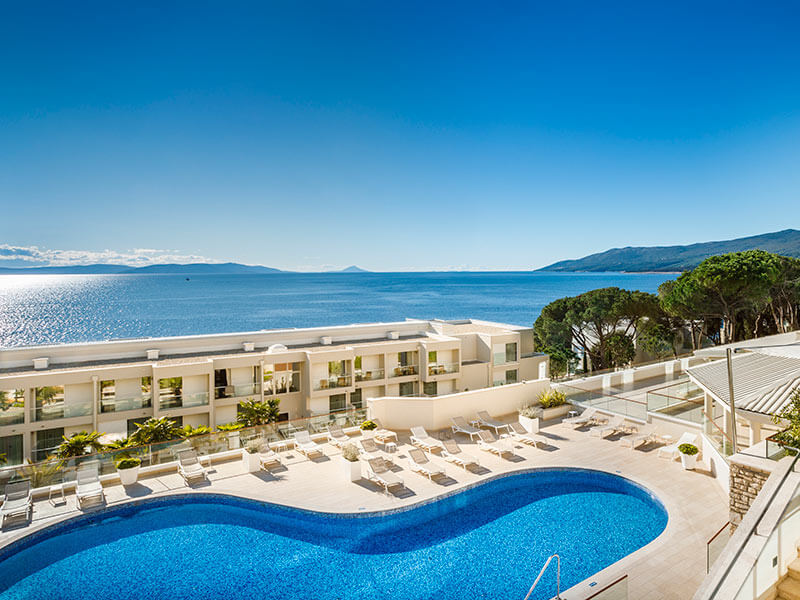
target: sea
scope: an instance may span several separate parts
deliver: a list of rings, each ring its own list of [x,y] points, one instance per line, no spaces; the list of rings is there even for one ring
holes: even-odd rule
[[[0,348],[133,338],[340,325],[419,318],[461,319],[470,318],[531,326],[545,305],[560,297],[576,295],[592,289],[612,286],[655,293],[661,283],[676,276],[670,274],[505,272],[418,272],[410,273],[286,273],[247,275],[195,275],[159,274],[109,275],[0,275]]]

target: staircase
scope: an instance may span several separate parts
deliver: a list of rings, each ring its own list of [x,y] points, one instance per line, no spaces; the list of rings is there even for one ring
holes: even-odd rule
[[[798,558],[788,565],[788,571],[785,577],[779,583],[777,587],[778,593],[777,600],[800,600],[800,558]]]

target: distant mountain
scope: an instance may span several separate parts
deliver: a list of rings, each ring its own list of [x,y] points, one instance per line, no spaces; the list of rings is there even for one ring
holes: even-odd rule
[[[539,269],[539,271],[586,272],[620,271],[625,272],[680,272],[694,268],[707,257],[719,254],[755,249],[760,249],[778,254],[800,258],[800,230],[787,229],[782,231],[724,241],[706,242],[683,246],[627,247],[613,249],[574,260],[561,261]]]
[[[366,273],[370,272],[366,270],[354,265],[350,266],[335,272],[346,273]]]
[[[193,263],[189,264],[160,264],[141,267],[132,267],[124,265],[114,265],[104,264],[45,267],[0,268],[0,274],[141,274],[255,274],[278,273],[283,272],[278,269],[262,266],[254,266],[235,263]]]

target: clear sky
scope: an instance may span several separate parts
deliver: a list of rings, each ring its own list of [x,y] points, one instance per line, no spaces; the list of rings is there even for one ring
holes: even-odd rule
[[[800,226],[800,3],[716,2],[318,2],[25,2],[4,3],[0,32],[0,265],[106,261],[225,260],[303,270],[354,264],[373,270],[529,268],[618,246],[687,243],[755,234]]]

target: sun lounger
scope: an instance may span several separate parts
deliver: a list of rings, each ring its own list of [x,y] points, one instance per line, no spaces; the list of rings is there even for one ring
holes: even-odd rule
[[[595,425],[607,422],[607,418],[598,412],[596,408],[592,407],[589,407],[584,410],[582,414],[574,417],[563,419],[563,423],[568,424],[573,426],[573,430],[579,427]]]
[[[624,446],[629,445],[632,451],[637,445],[645,445],[653,442],[657,440],[657,436],[654,427],[648,426],[643,428],[635,435],[624,437],[620,439],[620,443]]]
[[[519,422],[513,422],[509,424],[509,433],[503,435],[509,437],[512,439],[534,447],[545,446],[549,445],[547,439],[540,435],[528,432]]]
[[[468,466],[480,466],[479,460],[468,454],[463,452],[455,440],[443,440],[444,449],[442,453],[444,459],[459,466],[466,470]]]
[[[196,452],[193,450],[188,450],[181,452],[178,456],[178,467],[179,473],[183,478],[187,486],[192,480],[201,479],[207,479],[207,474],[205,469],[200,462]]]
[[[259,459],[260,467],[265,470],[268,470],[269,465],[283,465],[279,454],[267,445],[263,445],[259,451]]]
[[[693,434],[686,431],[675,444],[659,448],[658,455],[660,457],[665,455],[672,460],[678,457],[680,453],[678,449],[681,444],[688,444],[697,445],[697,434]]]
[[[6,518],[11,518],[17,516],[24,516],[26,519],[32,513],[33,505],[30,480],[24,480],[6,484],[5,489],[5,497],[0,512],[2,519],[0,526],[4,525]]]
[[[378,457],[367,460],[367,479],[374,481],[383,486],[387,493],[393,487],[404,487],[403,479],[391,471],[383,458]]]
[[[591,435],[603,438],[613,433],[617,433],[626,431],[625,420],[623,416],[616,415],[610,419],[607,425],[599,425],[593,428],[590,432]]]
[[[479,411],[477,414],[477,419],[473,421],[473,424],[493,428],[496,435],[500,436],[500,429],[504,429],[508,430],[508,424],[499,421],[490,416],[487,411]]]
[[[314,455],[324,455],[319,445],[312,440],[308,431],[302,430],[294,433],[294,441],[296,450],[308,458]]]
[[[374,424],[375,422],[377,429],[373,430],[373,437],[382,443],[385,443],[393,441],[396,443],[398,440],[397,434],[394,432],[383,427],[378,419],[371,419]]]
[[[479,429],[468,424],[463,416],[451,417],[451,429],[453,433],[462,433],[469,436],[472,440],[474,435],[476,437],[480,430]]]
[[[359,440],[361,455],[368,461],[374,458],[380,458],[393,466],[394,462],[392,458],[383,454],[378,447],[374,439],[368,438]]]
[[[411,470],[426,476],[431,480],[435,476],[440,475],[444,476],[446,474],[443,468],[440,467],[433,463],[423,451],[417,448],[409,449],[409,462]]]
[[[345,434],[339,425],[333,424],[328,427],[327,438],[329,442],[336,447],[341,448],[343,444],[347,443],[349,441],[349,437]]]
[[[491,432],[482,430],[479,435],[478,445],[481,449],[492,453],[502,457],[503,454],[512,452],[511,448],[507,445],[497,440]]]
[[[425,451],[430,452],[437,448],[439,450],[444,449],[442,443],[438,440],[430,436],[422,426],[411,427],[411,434],[410,439],[412,444]]]
[[[103,488],[99,478],[99,474],[97,466],[84,466],[78,468],[76,476],[76,494],[78,506],[82,507],[84,502],[90,499],[97,499],[101,502],[105,500]]]

